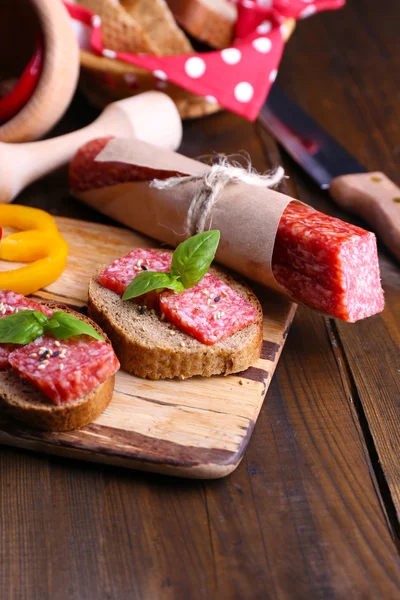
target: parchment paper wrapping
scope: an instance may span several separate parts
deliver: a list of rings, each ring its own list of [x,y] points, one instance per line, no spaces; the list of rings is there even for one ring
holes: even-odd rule
[[[293,198],[269,189],[243,183],[227,185],[214,206],[206,229],[219,229],[222,235],[216,258],[218,262],[260,283],[287,295],[272,275],[271,262],[277,229],[283,212]],[[76,194],[78,198],[105,214],[138,231],[173,246],[177,245],[186,238],[186,217],[197,183],[185,183],[171,189],[159,190],[150,187],[148,181],[120,184]],[[96,162],[121,162],[159,170],[172,171],[187,175],[203,174],[211,167],[178,154],[143,142],[113,138],[96,157]]]

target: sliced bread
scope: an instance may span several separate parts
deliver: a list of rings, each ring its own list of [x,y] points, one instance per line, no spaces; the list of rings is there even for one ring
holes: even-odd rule
[[[102,24],[102,40],[106,49],[114,51],[134,53],[140,53],[159,54],[156,49],[147,33],[131,15],[121,6],[118,0],[77,0],[77,3],[89,9],[101,18]]]
[[[44,394],[25,381],[10,367],[0,371],[0,406],[5,414],[25,423],[31,428],[52,431],[67,431],[80,428],[95,420],[106,409],[112,398],[114,388],[115,376],[110,377],[83,397],[71,402],[60,405],[56,405]],[[110,342],[100,327],[89,318],[79,314],[65,306],[51,303],[45,303],[51,310],[60,310],[70,313],[93,326],[108,343]]]
[[[122,6],[147,34],[156,50],[157,54],[165,55],[188,54],[192,53],[193,49],[188,39],[182,30],[178,26],[172,14],[164,0],[120,0]]]
[[[225,48],[231,44],[234,36],[235,25],[237,18],[237,10],[235,6],[226,0],[167,0],[168,5],[177,21],[188,33],[197,39],[217,49]]]
[[[89,315],[102,327],[109,337],[123,369],[136,376],[155,380],[179,377],[183,379],[198,375],[207,377],[219,374],[226,375],[244,370],[254,363],[260,356],[262,340],[262,311],[259,301],[249,287],[237,281],[220,269],[213,267],[209,270],[222,279],[243,296],[257,309],[257,319],[254,323],[212,346],[204,344],[180,330],[170,323],[162,320],[154,310],[144,309],[140,310],[140,306],[132,301],[123,302],[120,296],[114,292],[98,284],[98,273],[90,280],[88,306]]]

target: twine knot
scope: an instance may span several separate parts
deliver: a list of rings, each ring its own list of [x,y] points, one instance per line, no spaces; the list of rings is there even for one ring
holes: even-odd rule
[[[213,208],[226,186],[230,184],[244,183],[259,187],[273,188],[279,184],[285,176],[284,170],[280,165],[273,171],[260,174],[253,168],[249,160],[246,168],[242,167],[240,163],[229,161],[228,157],[222,156],[219,161],[203,174],[171,177],[165,180],[154,179],[149,186],[161,190],[170,189],[188,183],[196,183],[197,185],[187,213],[185,235],[191,236],[204,231],[207,221],[210,220],[208,228],[212,228],[210,216]]]

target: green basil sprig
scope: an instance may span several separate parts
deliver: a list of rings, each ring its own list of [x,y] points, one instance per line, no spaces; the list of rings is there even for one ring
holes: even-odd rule
[[[171,268],[170,272],[160,272],[144,271],[139,273],[130,284],[123,295],[122,300],[128,300],[142,295],[148,292],[160,289],[170,289],[176,292],[180,292],[197,284],[204,276],[207,272],[214,258],[220,239],[220,232],[217,230],[212,230],[195,235],[189,238],[176,247],[172,257]]]
[[[50,318],[38,311],[32,310],[23,310],[0,319],[0,343],[12,343],[21,345],[25,345],[31,342],[45,334],[50,334],[59,339],[64,340],[76,335],[87,335],[103,342],[103,339],[93,327],[70,314],[60,311],[54,312]]]

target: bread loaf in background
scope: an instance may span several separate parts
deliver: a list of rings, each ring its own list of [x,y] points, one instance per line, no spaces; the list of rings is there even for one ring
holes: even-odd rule
[[[237,17],[237,10],[235,6],[226,0],[167,0],[168,5],[177,21],[190,35],[214,48],[220,49],[229,46],[233,40],[235,25]]]
[[[133,18],[150,38],[152,44],[156,49],[155,53],[162,55],[189,54],[194,51],[187,37],[177,24],[165,0],[120,0],[122,6],[129,15]]]
[[[192,46],[184,33],[176,23],[172,14],[164,0],[77,0],[77,3],[87,8],[102,18],[102,30],[104,46],[115,51],[137,53],[146,53],[156,55],[188,54],[193,52]]]

